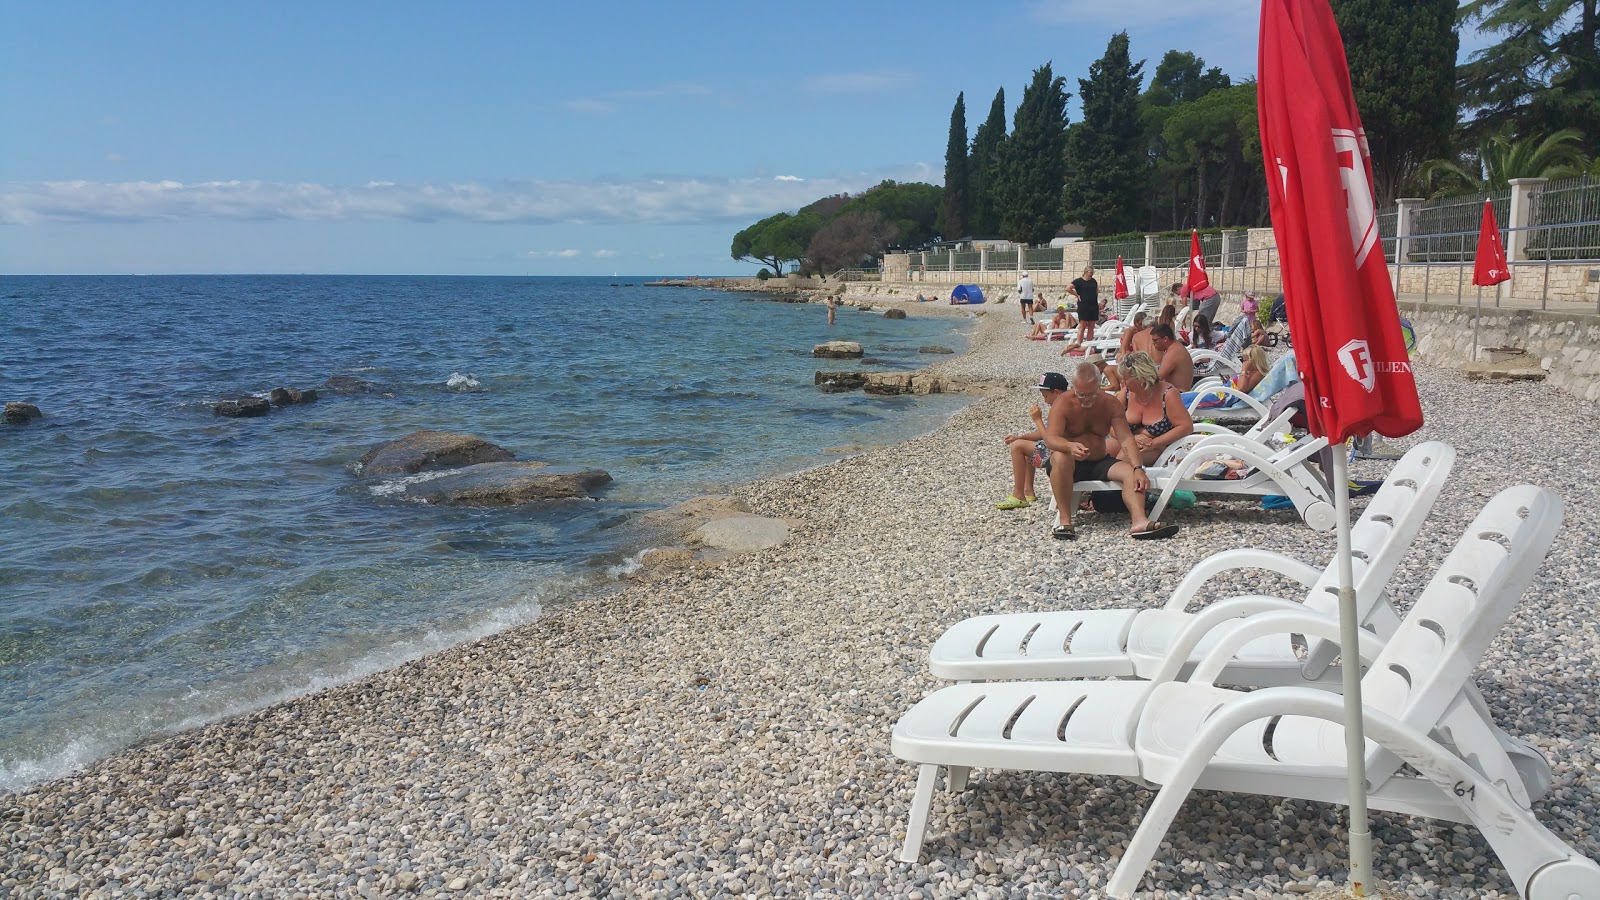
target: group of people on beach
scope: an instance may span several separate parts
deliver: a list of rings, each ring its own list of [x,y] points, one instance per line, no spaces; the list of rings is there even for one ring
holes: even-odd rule
[[[1189,297],[1182,284],[1175,284],[1153,325],[1144,311],[1137,312],[1120,333],[1115,364],[1099,353],[1086,354],[1070,375],[1047,371],[1035,386],[1043,402],[1030,405],[1031,431],[1004,435],[1011,461],[1012,491],[997,507],[1003,510],[1024,508],[1036,502],[1035,469],[1046,471],[1057,513],[1051,534],[1062,541],[1075,539],[1073,482],[1114,482],[1119,485],[1122,503],[1130,513],[1133,538],[1143,540],[1170,538],[1179,531],[1175,525],[1152,521],[1144,514],[1150,482],[1146,471],[1169,447],[1195,431],[1190,409],[1215,408],[1231,402],[1226,394],[1213,388],[1193,391],[1196,379],[1193,349],[1212,349],[1227,333],[1212,328],[1220,297]],[[1085,354],[1100,316],[1094,270],[1088,267],[1067,291],[1078,299],[1078,338],[1061,352],[1063,356]],[[1261,325],[1251,318],[1251,336],[1239,353],[1240,370],[1226,386],[1246,395],[1263,382],[1270,368],[1263,346],[1268,342]],[[1026,273],[1017,285],[1025,322],[1033,325],[1030,337],[1060,331],[1072,317],[1063,303],[1048,324],[1033,319],[1044,307]],[[1192,330],[1180,340],[1179,308],[1186,306]]]

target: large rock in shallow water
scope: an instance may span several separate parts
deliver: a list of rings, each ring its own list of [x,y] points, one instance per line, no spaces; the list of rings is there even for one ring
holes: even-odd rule
[[[213,405],[214,416],[235,418],[248,417],[258,417],[267,415],[270,410],[270,405],[267,400],[263,398],[250,397],[234,400],[221,401]]]
[[[38,407],[32,404],[23,402],[5,402],[3,415],[4,421],[10,424],[24,424],[36,419],[42,418],[42,414]]]
[[[361,473],[366,476],[416,473],[421,471],[512,460],[515,456],[511,451],[469,435],[424,430],[370,449],[360,460]]]
[[[590,496],[592,490],[611,481],[611,476],[603,470],[593,469],[552,468],[541,462],[491,462],[467,466],[406,485],[402,493],[407,498],[440,505],[503,506]]]
[[[709,522],[696,530],[692,536],[694,540],[711,547],[736,552],[748,552],[765,549],[781,544],[788,537],[788,525],[784,520],[759,516],[739,516]]]
[[[821,344],[815,345],[813,351],[813,356],[821,358],[859,358],[863,356],[863,346],[857,342],[845,341],[830,341]]]
[[[278,387],[271,391],[269,397],[272,406],[281,407],[297,404],[315,402],[318,398],[317,392],[313,390],[302,390],[286,387]]]

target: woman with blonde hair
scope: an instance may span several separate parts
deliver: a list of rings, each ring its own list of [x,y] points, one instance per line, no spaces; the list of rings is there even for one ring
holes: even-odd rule
[[[1120,396],[1128,424],[1143,463],[1150,466],[1166,448],[1194,431],[1193,421],[1176,388],[1160,379],[1156,362],[1150,355],[1141,351],[1136,351],[1123,357],[1118,364],[1118,373],[1123,386]],[[1120,453],[1120,447],[1113,449],[1114,439],[1108,439],[1107,451],[1113,454]]]

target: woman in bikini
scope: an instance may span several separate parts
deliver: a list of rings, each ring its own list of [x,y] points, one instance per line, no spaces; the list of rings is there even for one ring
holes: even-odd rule
[[[1180,392],[1173,386],[1159,379],[1155,360],[1147,353],[1136,351],[1123,357],[1117,367],[1124,387],[1119,397],[1124,406],[1126,418],[1144,464],[1152,465],[1167,447],[1195,431],[1193,421],[1182,402]],[[1108,440],[1107,451],[1114,455],[1120,452],[1113,438]]]

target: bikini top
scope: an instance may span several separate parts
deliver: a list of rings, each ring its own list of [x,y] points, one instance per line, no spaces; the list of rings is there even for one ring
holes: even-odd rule
[[[1144,424],[1136,424],[1130,421],[1130,429],[1132,433],[1137,434],[1142,432],[1152,438],[1158,438],[1170,431],[1175,427],[1165,412],[1165,392],[1163,392],[1161,399],[1163,414],[1162,418],[1154,423]],[[1131,398],[1131,392],[1125,392],[1125,415],[1127,415]],[[1166,386],[1166,391],[1171,391],[1175,389],[1170,384]]]

